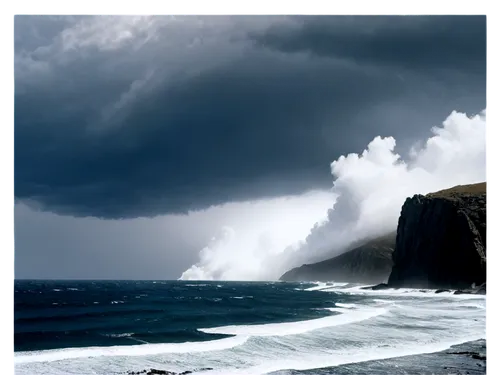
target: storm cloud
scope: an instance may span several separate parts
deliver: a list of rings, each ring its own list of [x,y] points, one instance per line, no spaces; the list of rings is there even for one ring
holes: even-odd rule
[[[315,189],[327,189],[332,185],[329,163],[342,154],[360,151],[374,136],[393,136],[405,148],[454,110],[475,114],[486,107],[486,17],[329,17],[117,17],[91,16],[80,17],[16,16],[15,25],[15,200],[38,209],[66,215],[105,218],[135,218],[187,212],[229,202],[299,194]]]

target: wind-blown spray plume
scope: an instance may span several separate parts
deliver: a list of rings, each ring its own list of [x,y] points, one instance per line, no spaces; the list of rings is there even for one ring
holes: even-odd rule
[[[308,235],[310,227],[317,221],[326,220],[326,209],[333,204],[334,199],[331,192],[314,191],[300,196],[279,198],[249,202],[238,205],[240,212],[239,222],[232,222],[230,226],[223,227],[200,252],[198,263],[192,266],[182,274],[181,279],[200,280],[260,280],[272,278],[275,272],[270,272],[269,260],[275,256],[278,262],[282,260],[280,255],[285,248],[292,248]],[[279,271],[283,268],[275,264]]]
[[[283,272],[292,267],[321,260],[340,254],[356,241],[375,237],[396,230],[400,210],[405,198],[418,193],[423,194],[458,185],[485,181],[486,177],[486,111],[469,118],[464,113],[452,112],[440,127],[431,128],[433,135],[420,147],[410,149],[408,161],[395,153],[396,140],[391,137],[376,137],[360,155],[354,153],[340,157],[330,165],[334,180],[333,195],[337,197],[333,207],[328,210],[327,219],[315,224],[302,241],[293,237],[301,230],[289,230],[289,246],[278,248],[279,244],[287,241],[273,242],[273,238],[288,221],[289,217],[281,217],[266,226],[267,244],[262,244],[258,239],[263,234],[252,229],[253,223],[241,234],[225,230],[223,236],[201,251],[199,262],[184,273],[180,278],[258,280],[278,278]],[[251,260],[246,256],[249,247],[253,248]],[[245,233],[255,233],[249,238]]]

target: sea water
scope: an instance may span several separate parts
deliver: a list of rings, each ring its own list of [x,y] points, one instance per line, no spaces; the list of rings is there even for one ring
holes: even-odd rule
[[[444,350],[453,345],[485,337],[485,295],[455,295],[450,292],[436,294],[433,290],[393,289],[376,291],[363,289],[361,285],[342,283],[144,281],[15,281],[15,374],[76,374],[120,374],[152,368],[178,372],[187,371],[208,374],[264,374],[289,370],[307,370],[310,375],[317,368]]]

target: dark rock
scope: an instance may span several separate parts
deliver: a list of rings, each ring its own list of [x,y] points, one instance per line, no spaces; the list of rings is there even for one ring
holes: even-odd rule
[[[126,373],[129,375],[136,375],[140,374],[153,375],[186,375],[194,373],[192,372],[194,371],[189,370],[178,373],[165,370],[154,369],[152,368],[149,370],[144,370],[136,372],[130,371]],[[206,371],[213,370],[213,368],[211,368],[207,367],[207,368],[196,369],[195,371]]]
[[[423,196],[417,195],[407,199],[402,208],[397,231],[396,245],[393,255],[394,266],[388,281],[389,286],[402,287],[467,289],[473,284],[479,285],[486,282],[486,183],[472,185],[460,186]]]
[[[349,250],[333,258],[313,264],[307,264],[290,270],[281,276],[280,280],[285,281],[326,281],[355,282],[372,284],[386,282],[393,266],[392,255],[395,246],[396,238],[396,233],[392,233],[381,237],[367,241],[363,244],[359,243]]]
[[[458,294],[456,295],[463,294],[476,294],[485,295],[486,293],[486,283],[484,283],[477,287],[465,289],[461,289],[457,290],[452,294]]]
[[[370,290],[376,290],[393,289],[398,289],[388,286],[389,285],[385,283],[381,283],[373,286],[371,286],[362,287],[359,289]]]
[[[164,370],[150,369],[147,373],[147,375],[176,375],[176,373]]]
[[[450,292],[450,290],[448,289],[439,289],[435,291],[436,294],[446,292]]]
[[[458,352],[449,352],[449,354],[462,355],[470,356],[471,357],[475,359],[480,360],[486,361],[486,355],[483,355],[477,352],[467,351],[460,351]]]
[[[472,356],[472,358],[486,361],[486,357],[485,355],[481,355],[476,353],[473,353]]]
[[[388,285],[389,284],[383,283],[379,283],[381,284],[376,285],[370,288],[373,290],[382,290],[390,288]]]
[[[486,282],[482,284],[478,287],[477,287],[475,295],[476,294],[486,295]]]
[[[468,351],[449,351],[449,354],[462,355],[471,355],[476,354],[476,352]]]

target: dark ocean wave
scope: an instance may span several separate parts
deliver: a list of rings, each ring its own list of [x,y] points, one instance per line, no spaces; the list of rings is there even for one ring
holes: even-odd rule
[[[143,316],[150,314],[161,313],[165,311],[161,309],[148,309],[140,310],[134,309],[126,310],[109,311],[102,311],[78,313],[73,313],[65,314],[64,311],[58,314],[53,315],[15,318],[15,324],[31,324],[42,323],[59,322],[72,321],[80,319],[107,318],[120,317],[130,315],[134,316],[139,314]]]
[[[104,281],[100,282],[82,281],[16,281],[14,315],[15,351],[21,351],[72,347],[126,345],[144,342],[163,343],[190,341],[211,340],[221,335],[210,335],[197,331],[198,328],[207,328],[228,325],[260,324],[278,322],[290,322],[317,318],[330,314],[324,308],[335,306],[333,300],[324,298],[324,294],[295,290],[306,285],[287,283],[238,283],[202,282],[144,282],[128,281],[124,282]]]
[[[39,350],[47,349],[47,346],[57,348],[57,343],[63,342],[69,347],[103,346],[149,344],[167,342],[174,343],[208,341],[227,337],[230,335],[213,334],[209,334],[201,332],[195,329],[185,329],[169,331],[164,331],[160,330],[153,332],[144,329],[140,329],[136,332],[127,332],[127,328],[132,328],[130,327],[117,326],[106,329],[76,329],[68,331],[40,331],[16,333],[14,336],[15,345],[18,351]]]

